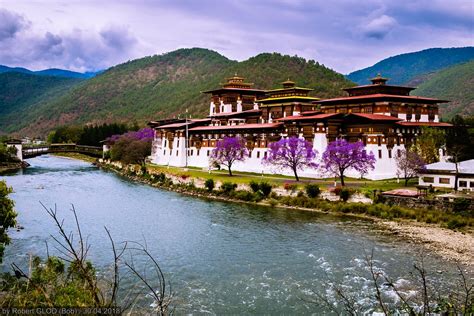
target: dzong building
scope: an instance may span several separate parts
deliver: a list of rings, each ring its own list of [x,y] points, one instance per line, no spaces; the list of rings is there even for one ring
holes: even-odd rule
[[[210,96],[209,117],[198,119],[166,119],[149,122],[155,131],[151,159],[154,164],[184,167],[188,166],[210,168],[211,153],[217,142],[225,137],[241,136],[245,141],[250,155],[244,162],[236,162],[232,170],[261,173],[281,173],[262,163],[262,159],[266,157],[269,144],[285,137],[298,136],[310,142],[318,153],[317,159],[321,157],[329,142],[341,137],[351,142],[361,141],[365,144],[366,150],[373,153],[376,159],[375,169],[363,176],[370,179],[384,179],[397,177],[397,170],[395,157],[404,149],[415,143],[422,126],[445,128],[451,125],[439,122],[439,104],[449,101],[409,95],[414,88],[387,84],[388,79],[384,78],[379,75],[371,80],[371,84],[358,86],[345,89],[346,96],[332,99],[319,99],[308,94],[312,89],[301,87],[289,79],[281,84],[281,88],[270,90],[257,89],[243,78],[236,75],[229,78],[218,88],[203,92]],[[320,170],[307,169],[300,173],[304,177],[328,177]],[[361,177],[354,171],[349,171],[348,176]]]

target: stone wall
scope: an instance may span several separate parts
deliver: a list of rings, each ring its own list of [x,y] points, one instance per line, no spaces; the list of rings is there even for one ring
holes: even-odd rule
[[[396,205],[409,208],[427,208],[434,209],[442,211],[452,211],[456,203],[457,202],[447,200],[435,199],[414,198],[404,197],[384,196],[387,204]],[[468,201],[467,210],[474,211],[474,199],[464,199]]]

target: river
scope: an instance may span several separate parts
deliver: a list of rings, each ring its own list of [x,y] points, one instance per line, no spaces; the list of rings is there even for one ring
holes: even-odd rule
[[[234,313],[279,314],[308,314],[321,312],[325,309],[310,302],[315,298],[314,292],[324,295],[331,294],[332,284],[341,284],[368,311],[373,303],[369,278],[364,261],[364,253],[374,251],[376,267],[400,283],[408,279],[414,263],[422,252],[421,248],[378,231],[370,221],[350,219],[308,212],[292,211],[203,200],[131,182],[113,173],[105,172],[85,162],[50,156],[41,156],[27,161],[32,165],[24,170],[0,177],[16,191],[10,196],[15,200],[19,223],[25,229],[9,231],[13,242],[7,247],[3,268],[7,270],[11,261],[26,267],[29,254],[46,256],[45,240],[54,254],[50,234],[55,234],[54,224],[40,204],[57,208],[59,216],[65,218],[67,227],[73,228],[71,205],[75,207],[83,230],[91,247],[90,258],[99,270],[105,273],[111,262],[112,254],[104,226],[109,228],[115,241],[144,241],[161,266],[175,293],[176,310],[180,313],[199,313],[222,314]],[[432,279],[447,288],[454,278],[455,272],[453,265],[432,254],[426,254],[427,270],[432,271]],[[131,289],[136,282],[129,275],[124,275],[122,295]],[[136,266],[148,264],[136,257]],[[150,297],[143,301],[147,306],[153,302]],[[394,295],[387,289],[386,296]]]

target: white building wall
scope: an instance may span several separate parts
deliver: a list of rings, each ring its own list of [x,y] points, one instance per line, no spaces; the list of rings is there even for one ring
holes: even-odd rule
[[[362,176],[367,179],[376,180],[397,178],[397,171],[396,158],[398,154],[398,150],[404,150],[404,145],[394,145],[391,151],[391,158],[388,149],[386,145],[368,144],[365,149],[373,154],[376,159],[375,169]],[[182,167],[186,166],[185,145],[185,138],[180,136],[179,140],[176,136],[173,140],[173,149],[169,150],[168,140],[155,139],[153,145],[155,148],[152,153],[151,160],[154,164]],[[278,170],[270,166],[263,164],[263,159],[268,148],[254,148],[250,157],[243,162],[236,162],[232,169],[235,171],[239,171],[257,173],[293,175],[291,170]],[[198,150],[195,146],[188,149],[188,166],[191,166],[205,169],[209,169],[211,153],[214,147],[202,147]],[[320,132],[314,134],[313,147],[318,153],[318,164],[328,144],[326,134]],[[299,172],[298,174],[303,177],[311,177],[318,178],[329,177],[320,170],[308,169]],[[361,174],[354,170],[348,170],[346,175],[350,177],[360,178]],[[379,149],[381,152],[381,158],[379,158]]]

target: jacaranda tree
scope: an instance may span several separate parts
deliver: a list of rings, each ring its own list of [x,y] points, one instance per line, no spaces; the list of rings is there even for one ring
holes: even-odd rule
[[[366,151],[362,142],[349,143],[349,142],[343,139],[339,139],[328,144],[327,148],[322,157],[323,163],[322,167],[328,172],[335,176],[340,178],[342,187],[344,184],[344,173],[349,169],[354,169],[362,174],[366,174],[370,170],[374,169],[376,160],[373,154]]]
[[[399,154],[396,158],[397,168],[397,175],[402,177],[405,181],[405,186],[407,186],[409,179],[417,176],[419,172],[425,168],[425,162],[416,152],[408,150],[401,150]]]
[[[132,164],[136,163],[144,165],[146,159],[151,153],[151,146],[154,135],[153,129],[149,128],[144,128],[140,130],[130,132],[120,135],[113,135],[106,140],[112,145],[111,150],[111,158],[116,161],[120,161],[126,164]]]
[[[307,168],[317,168],[318,166],[314,161],[318,153],[313,148],[311,143],[301,138],[295,137],[291,137],[289,138],[283,138],[277,142],[271,143],[269,149],[267,157],[263,160],[265,164],[274,166],[280,169],[288,169],[292,170],[297,181],[299,181],[297,171]]]
[[[224,137],[222,140],[218,141],[215,148],[213,149],[211,158],[213,162],[222,165],[227,166],[230,176],[232,176],[232,165],[237,161],[244,161],[248,156],[248,151],[245,145],[245,141],[239,137]]]

